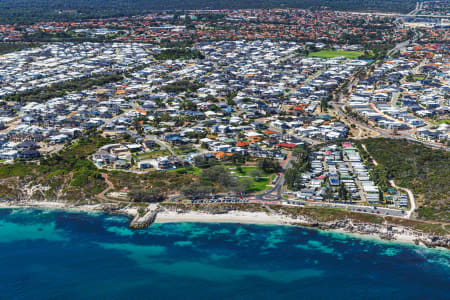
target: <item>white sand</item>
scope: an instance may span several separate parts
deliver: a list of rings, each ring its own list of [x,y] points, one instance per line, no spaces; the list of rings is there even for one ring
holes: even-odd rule
[[[255,212],[233,211],[223,214],[211,214],[199,212],[193,212],[195,211],[181,213],[166,210],[157,214],[155,222],[159,223],[180,222],[206,222],[229,223],[240,223],[263,224],[272,224],[279,225],[297,223],[303,222],[299,219],[294,219],[280,215],[275,214],[271,215],[263,212]]]
[[[192,211],[188,212],[180,212],[166,210],[159,212],[155,221],[157,223],[195,222],[218,223],[237,223],[260,224],[287,225],[308,225],[307,218],[300,218],[296,219],[287,217],[279,214],[271,214],[264,212],[255,212],[233,211],[223,214],[212,214],[201,212]],[[20,202],[0,202],[0,208],[21,208],[32,207],[52,209],[58,209],[70,211],[95,212],[104,212],[104,208],[101,204],[85,205],[74,206],[75,205],[62,202],[42,201],[22,201]],[[414,244],[414,240],[418,238],[418,233],[405,228],[399,227],[400,230],[394,230],[393,235],[395,241]],[[352,232],[348,232],[342,229],[329,230],[328,231],[350,234],[362,238],[367,238],[381,240],[377,234],[364,234]],[[133,207],[128,207],[117,212],[134,216],[137,214],[137,209]]]
[[[305,219],[295,219],[276,214],[270,214],[263,212],[254,212],[234,211],[223,214],[211,214],[200,212],[190,211],[192,212],[178,212],[165,210],[165,211],[158,213],[155,223],[172,223],[181,222],[232,223],[266,224],[281,225],[302,225],[300,224],[308,225],[308,221]],[[415,239],[417,239],[417,234],[405,228],[402,232],[393,232],[393,237],[395,241],[404,243],[413,244]],[[382,240],[377,234],[368,234],[348,232],[343,229],[335,229],[333,230],[326,230],[328,231],[348,234],[353,235],[359,238]]]

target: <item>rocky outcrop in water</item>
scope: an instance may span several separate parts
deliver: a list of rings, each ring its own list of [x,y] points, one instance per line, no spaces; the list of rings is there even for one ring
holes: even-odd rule
[[[418,244],[422,244],[428,247],[433,248],[440,247],[450,249],[450,238],[447,237],[443,237],[434,236],[430,237],[424,238],[419,238],[415,240],[415,243]]]
[[[413,230],[402,226],[387,224],[357,223],[355,223],[351,220],[345,219],[347,220],[338,220],[330,222],[320,222],[314,221],[309,224],[306,224],[306,226],[314,227],[325,230],[342,230],[351,233],[355,233],[372,236],[376,236],[384,240],[397,240],[396,235],[404,235],[411,236],[415,243],[424,245],[431,248],[440,247],[450,249],[450,237],[446,236],[437,236]]]

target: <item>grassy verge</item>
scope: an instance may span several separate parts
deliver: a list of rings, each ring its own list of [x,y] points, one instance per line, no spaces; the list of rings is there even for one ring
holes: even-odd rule
[[[194,148],[175,148],[174,150],[175,154],[180,155],[184,155],[189,153],[196,152],[196,149]]]

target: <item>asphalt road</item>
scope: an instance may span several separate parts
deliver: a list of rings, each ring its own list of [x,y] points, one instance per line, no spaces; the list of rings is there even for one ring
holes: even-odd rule
[[[366,206],[350,204],[336,203],[312,202],[300,200],[288,200],[286,204],[295,205],[299,205],[325,207],[330,207],[347,209],[347,210],[360,213],[369,213],[381,215],[385,215],[397,217],[402,217],[404,218],[408,216],[407,212],[403,210],[393,209],[382,207],[370,206]]]

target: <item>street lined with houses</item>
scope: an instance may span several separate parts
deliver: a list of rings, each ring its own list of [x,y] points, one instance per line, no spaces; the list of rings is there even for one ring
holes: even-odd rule
[[[0,88],[0,160],[5,166],[19,162],[30,163],[54,157],[91,136],[102,140],[88,156],[98,179],[103,179],[108,188],[95,191],[101,201],[126,201],[151,189],[158,199],[195,203],[214,202],[255,202],[344,208],[353,211],[413,218],[417,207],[412,190],[396,186],[391,178],[387,183],[379,179],[376,161],[368,163],[365,146],[360,141],[369,138],[407,139],[437,149],[449,150],[449,58],[445,27],[433,18],[426,26],[416,19],[433,5],[418,3],[415,9],[408,15],[386,15],[304,10],[250,10],[210,11],[206,19],[203,11],[188,11],[176,17],[169,12],[139,16],[135,20],[123,19],[128,29],[122,31],[116,19],[74,24],[39,24],[27,30],[32,34],[59,31],[82,33],[94,37],[107,34],[112,39],[101,42],[58,42],[46,43],[1,55]],[[161,189],[150,183],[137,192],[128,186],[116,188],[108,176],[112,173],[152,177],[156,173],[192,176],[190,182]],[[27,38],[21,34],[27,24],[1,28],[0,38],[8,40],[12,33],[18,40]],[[218,174],[224,174],[209,186],[205,183]]]

